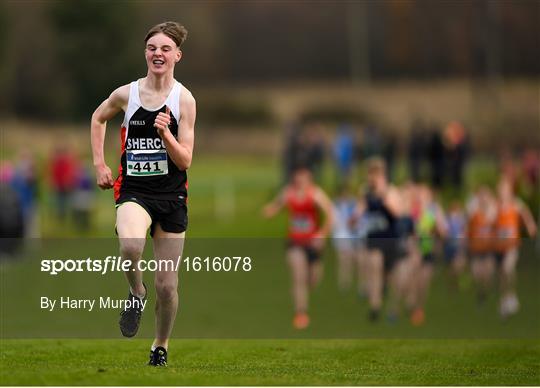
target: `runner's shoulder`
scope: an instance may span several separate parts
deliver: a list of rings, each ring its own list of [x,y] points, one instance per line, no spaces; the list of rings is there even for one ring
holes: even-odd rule
[[[190,123],[194,126],[196,115],[196,104],[195,99],[189,89],[182,85],[183,86],[183,90],[180,97],[179,101],[180,111],[181,117],[185,118],[184,122]]]
[[[316,197],[326,200],[328,197],[326,193],[321,187],[317,185],[313,185],[313,192]]]
[[[522,211],[523,209],[527,208],[527,206],[525,202],[519,197],[515,196],[517,197],[514,197],[513,202],[514,206],[516,207],[518,211]]]
[[[190,90],[183,86],[183,91],[181,99],[184,104],[189,108],[194,108],[196,104],[196,101],[193,95]]]
[[[119,87],[113,91],[110,95],[108,99],[110,103],[114,105],[119,107],[123,107],[127,105],[129,99],[130,91],[130,84],[126,84]]]
[[[389,199],[395,202],[401,202],[402,197],[401,192],[398,187],[392,184],[390,184],[387,191],[387,195]]]

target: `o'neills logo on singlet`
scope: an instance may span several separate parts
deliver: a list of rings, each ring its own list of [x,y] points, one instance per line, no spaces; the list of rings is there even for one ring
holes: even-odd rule
[[[145,124],[145,120],[130,120],[129,123],[129,125],[134,126],[144,126]]]
[[[165,147],[161,139],[162,138],[127,138],[126,149],[129,150],[154,150],[165,149]]]

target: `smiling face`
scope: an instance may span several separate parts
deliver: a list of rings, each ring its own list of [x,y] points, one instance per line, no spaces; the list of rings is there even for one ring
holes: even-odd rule
[[[182,58],[182,53],[174,41],[166,35],[162,33],[157,33],[147,40],[145,50],[145,56],[149,72],[160,75],[170,72],[174,72],[174,66]]]

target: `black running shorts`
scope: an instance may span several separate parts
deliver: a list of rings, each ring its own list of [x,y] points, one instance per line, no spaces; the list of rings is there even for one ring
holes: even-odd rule
[[[405,252],[399,247],[400,241],[398,238],[370,238],[368,237],[366,245],[368,250],[379,250],[383,256],[384,264],[384,272],[387,273],[391,272],[395,265],[397,261],[405,256]]]
[[[163,231],[171,233],[181,233],[186,231],[188,222],[187,207],[185,198],[176,200],[163,200],[144,197],[131,193],[123,193],[116,202],[116,207],[117,207],[126,202],[133,202],[138,204],[145,209],[150,216],[152,221],[150,229],[150,235],[153,236],[156,224],[159,223]]]
[[[317,249],[311,246],[299,244],[291,240],[287,240],[287,249],[293,248],[296,247],[301,249],[304,253],[309,265],[316,263],[321,259],[321,252]]]

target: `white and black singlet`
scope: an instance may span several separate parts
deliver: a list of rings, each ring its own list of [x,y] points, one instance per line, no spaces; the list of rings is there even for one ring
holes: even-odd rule
[[[181,170],[176,166],[167,153],[165,145],[154,126],[155,119],[159,112],[165,112],[168,106],[171,113],[171,121],[169,128],[173,136],[177,139],[180,119],[180,104],[183,87],[176,79],[174,85],[163,105],[156,109],[147,108],[141,103],[139,91],[139,81],[135,81],[130,84],[129,100],[121,130],[121,157],[118,176],[114,185],[114,194],[116,202],[127,195],[134,195],[138,197],[159,200],[180,200],[185,201],[187,197],[187,175],[185,170]]]

